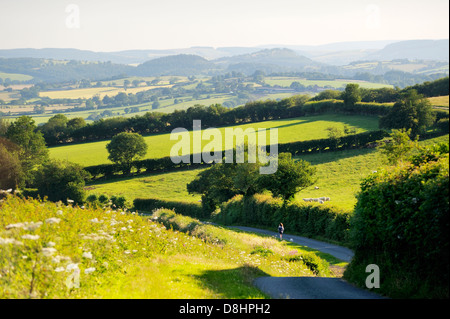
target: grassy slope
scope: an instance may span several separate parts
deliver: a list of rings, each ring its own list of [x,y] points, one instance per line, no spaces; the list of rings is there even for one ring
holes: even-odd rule
[[[4,80],[8,78],[13,81],[15,80],[20,81],[27,81],[33,79],[33,77],[29,75],[21,74],[10,73],[0,72],[0,78],[4,79]]]
[[[446,96],[432,97],[428,98],[428,99],[433,106],[446,107],[448,108],[449,106],[449,97],[448,95]]]
[[[284,143],[305,140],[326,138],[328,133],[325,128],[332,127],[339,127],[342,131],[344,124],[351,128],[356,128],[358,133],[370,130],[374,130],[378,128],[378,120],[376,117],[354,116],[350,116],[334,114],[329,115],[325,115],[270,121],[240,125],[238,126],[244,130],[248,128],[252,128],[256,131],[262,128],[278,128],[278,143]],[[110,141],[101,141],[97,142],[87,143],[72,145],[68,145],[50,148],[50,157],[58,159],[65,159],[86,166],[108,163],[106,145]],[[146,136],[145,139],[149,147],[146,158],[158,158],[170,156],[170,148],[178,142],[174,140],[170,141],[170,133]],[[223,138],[225,138],[225,128],[220,128]],[[202,145],[206,145],[210,141],[204,141]]]
[[[263,298],[267,297],[252,286],[250,281],[259,276],[310,276],[315,274],[301,262],[290,262],[285,259],[298,254],[312,256],[300,247],[270,238],[240,233],[209,225],[200,224],[190,235],[169,229],[152,220],[135,214],[105,210],[84,209],[61,206],[53,203],[30,200],[25,201],[9,195],[0,205],[2,212],[0,216],[0,298],[187,298]],[[79,269],[79,286],[70,288],[67,284],[75,283],[73,265]],[[322,264],[320,275],[329,275],[326,263]],[[182,217],[178,222],[191,224],[193,220]],[[159,216],[173,214],[171,211],[160,211]],[[32,230],[32,223],[43,222]],[[336,260],[330,259],[330,264],[338,264]],[[269,255],[262,254],[270,249]]]

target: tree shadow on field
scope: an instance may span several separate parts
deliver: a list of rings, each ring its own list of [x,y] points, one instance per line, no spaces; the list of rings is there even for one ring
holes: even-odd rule
[[[349,149],[343,150],[325,151],[314,153],[308,153],[296,155],[293,159],[301,159],[307,161],[313,165],[323,164],[349,158],[360,156],[368,155],[372,153],[376,153],[378,149],[372,148],[362,148],[360,149]]]
[[[281,128],[290,127],[294,126],[301,125],[313,122],[315,122],[318,120],[314,120],[310,119],[306,120],[299,119],[298,121],[292,123],[280,125],[272,127],[270,128]],[[287,121],[292,121],[292,119],[280,119],[282,120],[277,120],[278,122]]]
[[[253,286],[253,280],[258,277],[265,276],[271,276],[258,268],[247,265],[244,266],[232,269],[216,270],[206,270],[200,275],[196,275],[197,279],[201,282],[204,287],[212,291],[221,298],[230,299],[245,299],[264,298],[268,298],[270,297]]]

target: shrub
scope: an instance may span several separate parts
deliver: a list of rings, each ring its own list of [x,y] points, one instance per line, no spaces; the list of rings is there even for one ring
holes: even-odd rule
[[[114,208],[118,208],[122,209],[127,208],[127,201],[125,197],[123,196],[116,196],[114,195],[110,197],[112,207]]]
[[[323,259],[317,256],[316,254],[312,253],[302,253],[301,255],[291,256],[285,258],[290,262],[301,262],[306,266],[317,276],[324,276],[329,275],[329,264]]]
[[[449,264],[449,175],[448,153],[428,162],[418,161],[419,166],[409,163],[402,163],[370,176],[362,182],[354,215],[351,220],[351,241],[355,251],[355,256],[345,273],[346,278],[360,285],[364,285],[364,267],[375,262],[380,268],[381,275],[380,290],[393,297],[448,298]]]
[[[38,190],[38,193],[42,198],[47,196],[50,201],[60,201],[67,202],[67,200],[73,200],[76,204],[80,204],[84,203],[86,194],[84,189],[85,181],[88,177],[88,173],[86,173],[80,165],[64,161],[58,161],[55,160],[45,163],[41,169],[37,171],[36,176],[35,185]]]
[[[133,203],[133,209],[147,212],[151,212],[156,209],[165,208],[170,210],[174,210],[176,213],[191,217],[200,218],[205,217],[201,205],[197,203],[190,203],[171,201],[167,201],[156,199],[142,199],[136,198]]]

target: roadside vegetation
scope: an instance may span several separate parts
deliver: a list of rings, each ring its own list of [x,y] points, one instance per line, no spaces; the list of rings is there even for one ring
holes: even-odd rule
[[[75,207],[6,195],[1,203],[0,236],[0,298],[166,298],[204,298],[208,299],[223,298],[268,298],[252,286],[253,279],[259,276],[330,276],[329,263],[314,254],[290,243],[280,241],[274,238],[245,234],[219,227],[203,224],[199,221],[176,214],[172,211],[163,209],[155,211],[154,216],[141,216],[133,212],[112,209],[108,207],[96,209]],[[331,258],[330,263],[337,262]]]

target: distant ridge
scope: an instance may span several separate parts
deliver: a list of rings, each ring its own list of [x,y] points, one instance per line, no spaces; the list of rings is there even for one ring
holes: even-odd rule
[[[431,60],[449,61],[449,42],[448,38],[443,40],[412,40],[393,43],[388,45],[384,48],[368,56],[370,58],[381,60],[406,59]]]
[[[137,66],[134,72],[135,75],[148,76],[175,75],[189,75],[201,73],[207,70],[216,68],[215,67],[214,63],[210,62],[204,58],[196,55],[182,54],[164,57],[151,60]]]
[[[420,59],[449,61],[449,39],[441,40],[371,41],[340,42],[313,46],[303,45],[265,45],[253,47],[221,47],[215,48],[206,46],[199,46],[187,48],[160,50],[128,50],[112,52],[98,52],[68,48],[49,48],[37,49],[29,48],[7,49],[0,50],[0,57],[9,58],[25,57],[64,60],[72,60],[110,62],[120,64],[141,64],[147,61],[162,57],[183,54],[197,55],[210,61],[246,55],[267,49],[287,49],[314,61],[337,65],[342,65],[358,60]],[[238,63],[246,63],[245,60]]]

